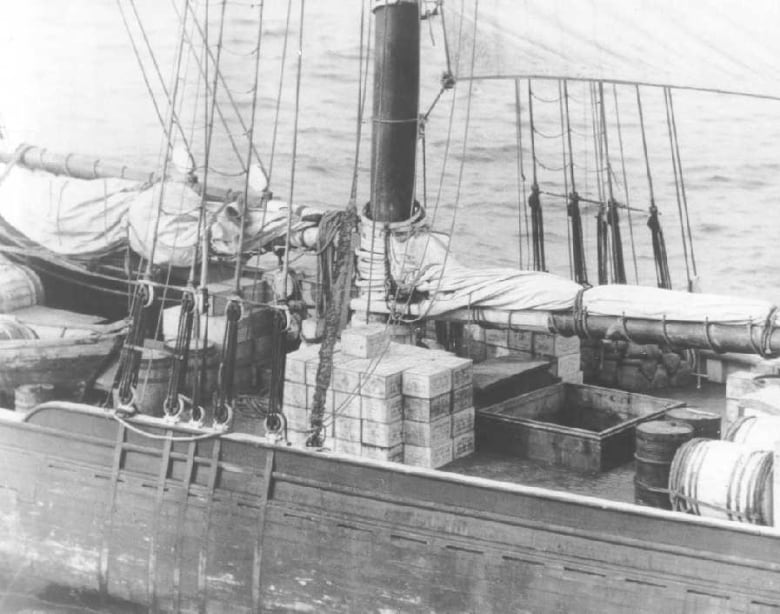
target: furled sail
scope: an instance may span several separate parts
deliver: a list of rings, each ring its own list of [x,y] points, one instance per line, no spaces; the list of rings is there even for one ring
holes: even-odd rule
[[[155,264],[186,268],[191,264],[199,241],[198,221],[202,198],[189,184],[171,180],[165,182],[161,208],[160,192],[163,183],[148,184],[130,180],[109,178],[89,180],[30,170],[18,164],[9,170],[0,184],[0,245],[14,245],[34,251],[36,247],[77,261],[88,262],[129,247],[143,258],[154,258]],[[270,200],[265,210],[254,208],[247,210],[247,221],[242,226],[237,206],[220,201],[209,201],[207,205],[210,245],[213,254],[230,257],[235,255],[242,229],[244,233],[243,252],[254,251],[285,235],[287,228],[287,204],[279,200]],[[316,225],[316,219],[302,219],[306,211],[300,208],[294,211],[293,233]],[[20,235],[26,239],[19,245]]]
[[[652,0],[446,0],[443,10],[450,67],[456,78],[556,78],[635,83],[744,94],[780,100],[780,40],[773,28],[780,22],[780,3],[770,0],[743,2],[735,0]]]

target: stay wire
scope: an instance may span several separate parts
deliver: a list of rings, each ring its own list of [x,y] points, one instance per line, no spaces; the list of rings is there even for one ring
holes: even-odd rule
[[[247,172],[244,179],[243,199],[241,205],[240,233],[236,250],[236,262],[234,282],[236,295],[242,296],[241,280],[243,260],[242,256],[249,196],[250,171],[253,148],[256,117],[262,40],[264,9],[265,2],[260,1],[258,12],[258,23],[256,39],[256,51],[253,75],[252,102],[249,130],[247,135],[248,141],[246,160]]]
[[[528,220],[526,185],[527,181],[524,170],[524,162],[522,136],[522,125],[520,87],[519,80],[514,80],[516,127],[516,149],[518,204],[518,252],[520,269],[523,269],[523,245],[525,245],[526,253],[526,262],[530,263],[531,259],[530,252],[530,243],[528,233],[529,224]],[[525,241],[523,240],[525,232]]]
[[[607,284],[609,280],[609,265],[611,261],[608,257],[608,236],[606,216],[606,208],[603,179],[604,160],[603,156],[600,123],[600,116],[597,110],[597,100],[595,83],[589,83],[591,120],[594,154],[597,164],[595,175],[598,199],[600,203],[596,219],[597,233],[597,267],[599,284]]]
[[[691,263],[694,277],[697,277],[697,271],[694,250],[687,197],[685,185],[678,138],[676,122],[676,117],[673,104],[672,90],[667,88],[671,121],[676,153],[676,157],[679,174],[682,199],[684,211],[691,258]]]
[[[564,192],[569,195],[569,185],[567,169],[566,132],[565,124],[562,80],[558,80],[558,91],[559,95],[556,102],[558,102],[561,131],[561,145],[562,165],[564,184]],[[569,266],[569,274],[570,278],[574,278],[574,268],[571,227],[569,223],[566,224],[567,236],[567,247]],[[567,212],[567,223],[568,221],[568,210]]]
[[[139,66],[143,80],[152,103],[161,128],[165,132],[167,128],[165,120],[158,104],[156,96],[149,80],[147,72],[142,60],[141,56],[128,22],[120,0],[116,0],[119,11],[135,56]],[[170,141],[172,140],[170,135],[166,133],[166,138]]]
[[[630,203],[629,194],[628,178],[626,168],[622,131],[622,123],[620,118],[619,105],[616,85],[613,82],[612,86],[615,109],[615,115],[621,164],[622,180],[626,205],[629,231],[629,236],[631,244],[632,255],[635,278],[635,283],[639,284],[638,273],[638,267],[636,249]]]
[[[291,158],[290,184],[289,189],[288,212],[286,223],[286,241],[282,273],[282,277],[286,295],[287,278],[289,271],[290,233],[292,226],[292,213],[294,197],[295,177],[297,157],[298,134],[298,130],[300,111],[300,97],[303,55],[303,40],[305,5],[305,0],[300,0],[300,16],[298,38],[298,56],[296,80],[294,110],[293,133]]]
[[[208,60],[206,56],[212,57],[210,51],[204,51],[202,55],[198,55],[193,35],[186,33],[185,38],[190,54],[194,57],[200,72],[200,77],[204,79],[207,88],[206,97],[207,99],[211,93],[208,83]],[[237,161],[241,169],[241,174],[248,172],[248,168],[244,164],[243,156],[230,129],[229,123],[222,110],[222,105],[217,105],[216,112],[224,129]],[[189,1],[185,5],[185,12],[191,13],[195,27],[199,33],[202,42],[207,39],[207,35],[199,24],[197,16]],[[177,15],[181,15],[175,4],[175,0],[170,0]],[[208,45],[202,45],[207,49]],[[262,161],[259,162],[262,169]],[[223,86],[226,85],[223,79]]]
[[[528,89],[529,124],[530,128],[533,180],[531,188],[531,193],[528,199],[528,203],[531,214],[533,253],[533,269],[539,271],[546,270],[544,247],[543,215],[539,189],[537,168],[540,164],[536,154],[535,137],[536,132],[534,119],[532,82],[528,80]]]
[[[574,267],[574,278],[577,283],[588,284],[587,270],[581,214],[579,203],[581,199],[576,189],[575,170],[573,155],[572,136],[569,103],[568,81],[563,80],[563,110],[565,115],[567,139],[569,156],[569,165],[571,192],[566,194],[567,202],[567,212],[571,227],[572,246]]]
[[[372,19],[368,19],[368,25],[366,29],[365,2],[361,2],[360,50],[358,72],[357,112],[356,121],[356,138],[353,171],[350,192],[350,203],[356,205],[357,196],[360,154],[362,139],[362,127],[364,119],[364,112],[368,87],[368,69],[369,65],[371,32]]]
[[[615,282],[621,284],[626,284],[626,279],[622,246],[622,241],[619,224],[619,218],[613,191],[611,159],[610,159],[605,107],[605,102],[603,90],[603,82],[600,82],[598,88],[599,95],[604,153],[607,169],[607,181],[609,201],[608,206],[608,219],[611,231],[612,241],[612,251],[613,273]]]
[[[162,162],[162,175],[163,179],[160,183],[160,190],[156,216],[153,227],[152,242],[145,275],[147,279],[151,277],[158,239],[160,222],[164,199],[166,182],[164,178],[167,176],[171,157],[171,141],[167,140]],[[173,126],[175,119],[175,107],[179,91],[179,81],[186,29],[187,19],[182,19],[174,69],[172,77],[173,83],[171,90],[171,95],[167,121],[166,139],[173,133]],[[188,4],[189,0],[185,0]]]
[[[147,50],[152,62],[153,66],[166,100],[169,104],[173,104],[167,88],[156,57],[137,7],[135,0],[128,0],[132,9]],[[191,155],[192,150],[181,123],[179,119],[178,114],[174,114],[174,123],[179,132],[187,152]],[[117,0],[117,3],[120,7],[120,12],[128,30],[128,35],[132,38],[128,25],[125,19],[124,12],[121,7],[121,0]],[[149,81],[144,73],[144,80],[148,88],[150,87]],[[140,56],[136,54],[140,64]],[[133,43],[134,51],[137,46]],[[142,72],[145,73],[142,65],[141,67]]]
[[[668,264],[668,258],[665,241],[658,214],[658,210],[655,201],[653,184],[647,142],[642,104],[639,86],[635,86],[640,130],[642,141],[650,201],[649,214],[647,224],[651,231],[651,235],[657,282],[658,287],[668,289],[672,287]]]
[[[271,148],[267,177],[269,188],[273,172],[278,132],[279,121],[284,80],[286,60],[288,48],[290,27],[290,22],[292,10],[292,0],[288,0],[285,23],[285,27],[282,52],[280,73],[277,94],[274,118],[274,124],[272,133]],[[290,207],[293,203],[288,203]]]
[[[664,92],[664,97],[667,125],[667,129],[670,146],[671,162],[672,160],[677,205],[680,224],[681,238],[686,272],[687,284],[689,291],[692,285],[692,281],[685,228],[679,177],[677,161],[676,160],[676,151],[674,144],[671,115],[668,95],[668,91],[665,87]]]
[[[225,78],[221,71],[218,71],[218,76],[222,85],[223,90],[227,96],[229,104],[233,110],[240,127],[244,135],[248,134],[248,127],[240,111],[238,104],[233,96]],[[270,182],[270,170],[265,167],[261,156],[254,143],[251,143],[252,148],[255,158],[263,173],[267,182]],[[217,112],[233,145],[233,137],[229,130],[227,121],[219,104]],[[199,35],[202,40],[207,36],[202,25],[195,19],[195,25]],[[208,62],[209,58],[216,63],[213,53],[207,45],[205,47],[207,57],[205,61]],[[243,157],[235,144],[234,149],[239,161],[243,166]],[[194,43],[190,40],[191,47],[194,51]],[[244,170],[248,172],[248,167]]]

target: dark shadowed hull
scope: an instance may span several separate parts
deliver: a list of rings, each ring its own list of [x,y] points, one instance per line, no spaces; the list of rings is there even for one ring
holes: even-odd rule
[[[613,612],[706,611],[769,612],[780,610],[780,536],[779,530],[712,521],[618,503],[452,474],[273,446],[254,436],[237,434],[191,442],[169,442],[140,436],[99,410],[79,405],[51,404],[25,422],[9,411],[0,415],[0,572],[20,585],[43,579],[47,582],[92,591],[165,611],[238,612],[261,611]],[[134,424],[163,435],[165,424],[143,418]],[[195,434],[178,430],[176,436]]]

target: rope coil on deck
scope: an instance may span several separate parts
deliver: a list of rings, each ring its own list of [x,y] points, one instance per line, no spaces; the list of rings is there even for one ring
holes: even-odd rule
[[[411,276],[404,274],[401,279],[394,279],[391,271],[392,265],[400,260],[402,273],[407,271],[404,261],[405,254],[394,254],[392,250],[393,238],[403,242],[411,236],[428,228],[425,208],[415,202],[410,219],[399,222],[377,223],[368,216],[368,205],[365,206],[360,216],[360,242],[357,252],[357,279],[356,283],[362,295],[370,293],[382,300],[394,299],[397,289],[414,289],[417,274],[417,270],[409,270]]]

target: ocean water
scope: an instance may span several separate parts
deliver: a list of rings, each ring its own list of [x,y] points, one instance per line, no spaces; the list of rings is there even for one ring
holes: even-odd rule
[[[0,8],[0,115],[10,142],[28,141],[57,151],[85,153],[153,166],[158,163],[163,134],[115,2],[29,0]],[[702,291],[780,299],[775,264],[780,256],[780,243],[776,240],[780,217],[780,103],[722,95],[677,91],[674,97],[696,267]],[[299,114],[294,190],[290,186],[301,3],[278,0],[265,3],[254,139],[260,157],[268,168],[274,149],[271,188],[279,197],[324,207],[342,207],[349,199],[355,154],[362,3],[306,2],[303,23]],[[522,201],[532,179],[526,82],[520,82],[523,168],[524,181],[519,178],[514,82],[464,82],[444,94],[431,113],[426,132],[425,183],[419,156],[418,198],[426,203],[438,229],[452,232],[454,253],[468,264],[528,265],[529,251]],[[605,87],[615,197],[625,203],[622,162],[632,211],[622,211],[622,231],[629,282],[656,283],[646,213],[649,201],[634,89]],[[221,66],[227,82],[217,87],[228,130],[217,119],[211,160],[212,178],[241,187],[240,166],[226,133],[233,133],[240,156],[246,159],[247,142],[224,93],[229,87],[248,128],[250,117],[259,3],[229,0],[226,5]],[[667,240],[674,286],[683,289],[694,270],[686,271],[662,92],[645,87],[642,92],[655,194]],[[563,193],[564,184],[557,82],[534,82],[538,181],[545,192]],[[597,188],[591,117],[593,107],[588,86],[572,83],[569,89],[576,185],[581,195],[596,198]],[[134,2],[169,89],[180,26],[175,11],[182,12],[181,0],[138,0]],[[192,54],[185,53],[178,94],[181,123],[200,158],[205,138],[202,86]],[[439,90],[439,78],[446,65],[444,39],[438,18],[422,23],[421,109],[427,111]],[[548,269],[568,276],[567,221],[562,199],[543,196]],[[368,201],[371,98],[363,118],[358,184],[359,202]],[[130,2],[122,3],[161,107],[166,107]],[[589,273],[595,278],[595,206],[583,206]],[[210,44],[216,49],[221,2],[210,3]],[[288,6],[291,12],[286,61],[281,69]],[[620,155],[614,99],[618,100],[624,156]],[[200,37],[189,25],[190,35],[201,55]],[[506,19],[522,19],[521,5]],[[281,73],[283,77],[278,117],[276,107]],[[193,2],[203,19],[203,2]],[[454,122],[448,139],[450,113]]]

